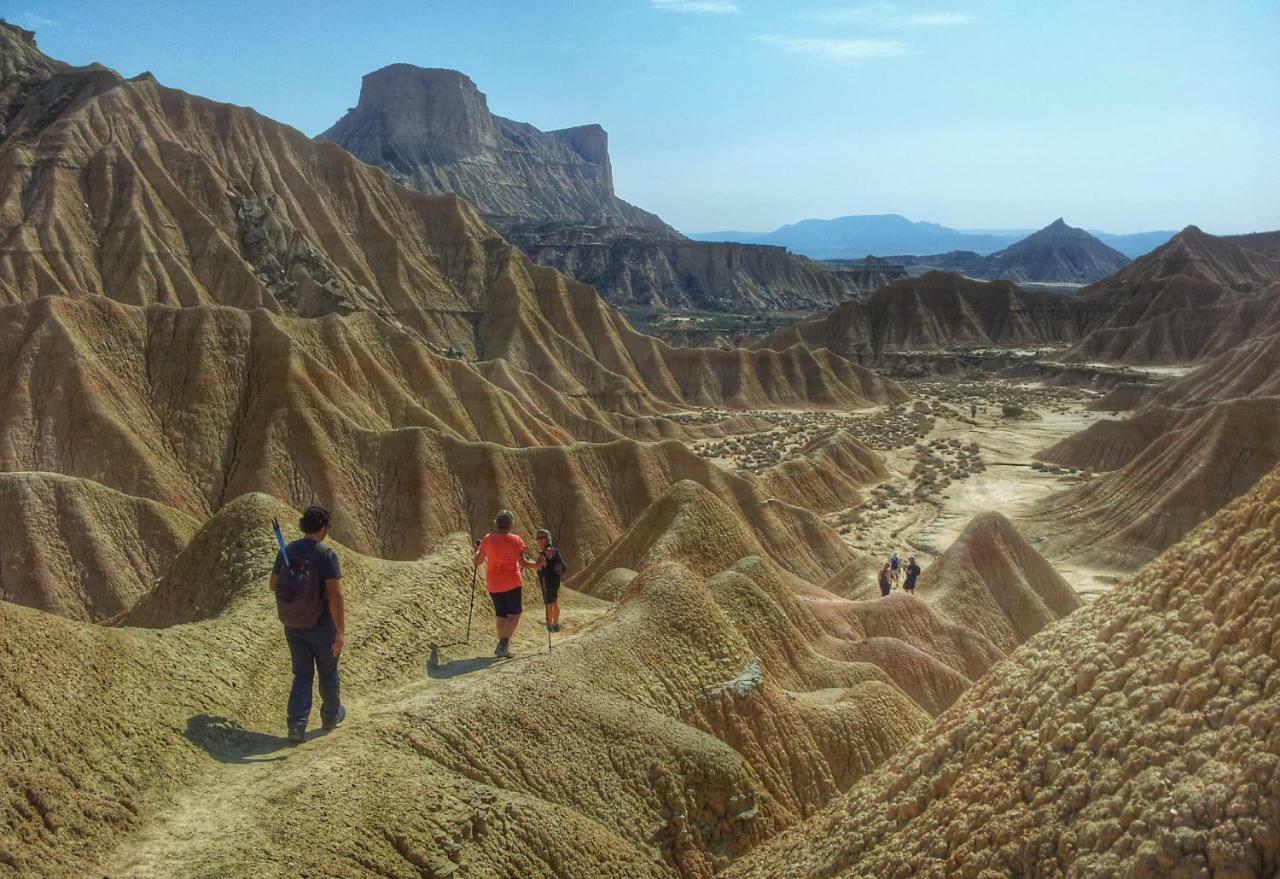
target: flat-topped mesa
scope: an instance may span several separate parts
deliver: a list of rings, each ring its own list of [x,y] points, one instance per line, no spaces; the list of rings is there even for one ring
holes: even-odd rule
[[[335,142],[369,164],[381,166],[401,182],[426,193],[457,193],[475,205],[488,221],[503,230],[527,223],[566,223],[635,228],[681,237],[655,216],[618,199],[614,193],[607,134],[600,125],[590,124],[548,132],[490,113],[486,97],[469,77],[456,70],[419,67],[404,63],[386,66],[363,77],[359,103],[319,138]]]

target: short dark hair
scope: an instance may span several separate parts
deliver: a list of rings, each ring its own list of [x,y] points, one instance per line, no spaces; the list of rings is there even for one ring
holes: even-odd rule
[[[499,512],[495,518],[495,525],[499,531],[509,531],[514,525],[515,516],[511,511],[504,509]]]
[[[312,505],[305,510],[299,522],[299,528],[305,534],[315,533],[330,525],[330,511],[322,506]]]

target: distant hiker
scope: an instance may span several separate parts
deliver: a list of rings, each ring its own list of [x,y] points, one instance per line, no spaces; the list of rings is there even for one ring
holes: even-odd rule
[[[551,542],[551,533],[546,529],[539,529],[535,537],[539,549],[535,556],[540,587],[547,615],[547,627],[550,632],[560,632],[559,620],[560,610],[558,602],[558,595],[562,579],[566,571],[566,565],[558,550]]]
[[[901,561],[896,551],[892,555],[889,561],[889,564],[891,580],[895,583],[899,580],[900,576]]]
[[[978,407],[976,400],[971,400],[970,404],[971,416],[972,418],[976,418]]]
[[[917,579],[921,572],[920,566],[918,565],[914,556],[909,556],[905,572],[904,590],[909,593],[913,593]]]
[[[891,593],[890,565],[887,562],[879,572],[878,581],[882,597],[886,597]]]
[[[500,657],[512,657],[509,642],[518,625],[522,610],[522,570],[537,567],[537,563],[526,557],[527,545],[521,537],[510,532],[514,525],[514,513],[502,509],[495,518],[496,531],[488,534],[481,540],[474,557],[474,564],[486,563],[486,587],[494,606],[498,642],[493,655]]]
[[[330,514],[324,507],[311,506],[302,515],[298,526],[305,536],[285,546],[276,522],[276,534],[280,547],[268,585],[276,595],[278,615],[282,622],[291,657],[293,680],[287,706],[288,739],[293,743],[303,742],[313,699],[313,679],[318,673],[323,730],[332,730],[344,720],[347,712],[340,699],[339,658],[345,642],[345,610],[340,563],[333,550],[321,545],[329,534]]]

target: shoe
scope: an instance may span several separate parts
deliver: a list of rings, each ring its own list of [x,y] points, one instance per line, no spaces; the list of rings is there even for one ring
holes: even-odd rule
[[[505,655],[504,651],[508,650],[500,643],[495,646],[494,655],[496,657],[501,657]]]
[[[344,721],[347,714],[346,706],[340,706],[337,715],[331,719],[325,719],[322,725],[322,729],[326,731],[330,731],[334,729]]]
[[[293,744],[299,744],[305,741],[305,725],[290,725],[288,732],[288,741]]]
[[[549,628],[552,633],[558,633],[562,630],[560,626],[557,622],[556,624],[551,624]]]
[[[504,645],[499,644],[495,651],[495,656],[502,658],[513,658],[514,656],[509,647]]]

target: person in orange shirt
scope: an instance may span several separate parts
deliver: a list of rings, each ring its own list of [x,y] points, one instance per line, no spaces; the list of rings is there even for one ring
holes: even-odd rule
[[[519,535],[511,533],[514,523],[514,513],[502,509],[495,518],[496,531],[488,534],[478,543],[474,560],[475,565],[486,563],[486,588],[494,605],[498,643],[494,652],[495,656],[508,658],[513,656],[508,643],[517,628],[522,611],[523,570],[537,568],[537,563],[527,557],[527,545]]]

